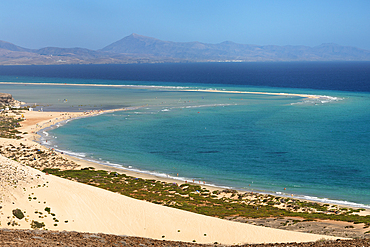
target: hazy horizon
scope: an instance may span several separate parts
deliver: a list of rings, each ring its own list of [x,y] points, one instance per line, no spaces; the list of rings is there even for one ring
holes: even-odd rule
[[[296,1],[223,1],[212,0],[198,1],[171,1],[167,0],[151,1],[144,0],[128,1],[109,0],[104,2],[96,0],[88,1],[75,1],[67,0],[62,2],[41,0],[30,1],[22,0],[2,2],[0,12],[0,40],[6,41],[25,48],[36,49],[47,47],[62,47],[66,48],[81,47],[96,50],[104,47],[133,33],[166,41],[183,42],[198,41],[204,43],[216,44],[226,41],[230,41],[241,44],[270,45],[301,45],[313,47],[325,43],[330,43],[370,50],[370,16],[368,12],[370,5],[370,1],[310,1],[306,2]]]
[[[121,38],[121,39],[113,41],[105,46],[97,49],[90,49],[91,50],[97,50],[95,51],[101,50],[107,46],[112,44],[124,38],[126,38],[133,35],[140,36],[148,38],[153,38],[157,40],[160,40],[155,37],[151,37],[143,35],[137,33],[133,33],[131,34],[126,36]],[[200,43],[213,45],[214,44],[216,45],[225,42],[232,42],[236,44],[247,45],[255,45],[259,46],[260,44],[243,44],[231,41],[232,40],[227,40],[217,43],[210,43],[200,42]],[[314,46],[302,45],[277,45],[278,46],[300,46],[313,47],[328,44],[332,44],[341,46],[341,44],[333,43],[322,43]],[[8,42],[23,48],[29,49],[33,49],[33,48],[21,46],[17,45],[19,44],[14,43],[4,40],[0,40],[1,41]],[[84,47],[56,47],[59,48],[72,48],[70,49],[77,48],[85,48],[89,49],[90,48]],[[42,48],[48,48],[48,47],[52,48],[54,46],[46,46],[44,47],[39,47]],[[182,42],[175,42],[177,43],[191,43],[191,41],[187,42]],[[276,44],[268,44],[264,46],[274,45]],[[169,40],[162,40],[160,41],[168,42],[168,41]],[[349,47],[353,47],[354,46],[347,46]],[[370,49],[363,49],[366,50],[370,50]],[[197,41],[192,41],[195,42],[199,42]],[[359,47],[354,47],[356,48],[358,48]],[[173,41],[169,41],[170,42],[172,42]]]

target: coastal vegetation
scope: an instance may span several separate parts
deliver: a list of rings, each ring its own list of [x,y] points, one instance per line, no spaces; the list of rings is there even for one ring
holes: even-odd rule
[[[287,217],[298,217],[297,221],[330,220],[352,222],[356,224],[364,223],[366,228],[370,226],[370,216],[361,216],[357,214],[362,209],[353,209],[312,202],[303,201],[292,198],[277,197],[272,195],[251,193],[253,192],[239,193],[234,190],[214,191],[212,192],[204,188],[199,185],[186,183],[179,185],[175,183],[168,183],[150,179],[145,179],[137,178],[114,172],[110,172],[103,170],[96,170],[92,167],[79,170],[43,169],[43,171],[60,177],[94,186],[134,198],[166,206],[215,217],[234,220],[236,219],[261,218],[265,218],[272,217],[276,218]]]
[[[58,153],[52,150],[42,150],[38,148],[30,147],[22,143],[18,145],[14,145],[10,144],[6,146],[0,146],[0,153],[6,157],[17,161],[25,165],[41,170],[45,168],[66,167],[70,169],[74,169],[79,166],[74,162],[65,158]]]
[[[36,221],[33,220],[31,223],[31,228],[36,229],[37,229],[41,228],[45,226],[45,223],[44,222],[40,222]]]
[[[0,136],[1,138],[20,139],[20,137],[16,135],[21,133],[16,128],[20,126],[20,122],[23,120],[20,118],[15,118],[6,114],[2,113],[1,115],[0,113]]]
[[[17,134],[22,134],[16,129],[21,126],[20,124],[23,120],[22,111],[28,111],[29,107],[30,106],[20,107],[20,102],[14,99],[11,94],[4,93],[0,93],[0,138],[20,139],[21,137]]]
[[[13,215],[19,219],[23,219],[25,217],[23,213],[20,209],[16,208],[18,209],[15,209],[12,211]]]

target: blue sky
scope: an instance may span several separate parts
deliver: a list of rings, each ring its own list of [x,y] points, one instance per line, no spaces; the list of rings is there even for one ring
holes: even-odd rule
[[[197,41],[207,43],[219,43],[225,41],[231,41],[244,44],[270,45],[300,45],[315,46],[324,43],[334,43],[362,48],[370,50],[370,0],[335,1],[297,0],[288,1],[280,0],[271,1],[265,0],[245,1],[235,0],[185,0],[181,1],[173,0],[73,0],[0,0],[0,40],[7,41],[26,48],[40,48],[49,46],[64,47],[82,47],[92,49],[99,49],[132,33],[153,37],[163,40],[182,42]]]

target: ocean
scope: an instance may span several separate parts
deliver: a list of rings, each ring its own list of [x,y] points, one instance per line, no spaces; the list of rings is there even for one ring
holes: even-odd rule
[[[282,195],[333,203],[370,208],[370,62],[303,62],[299,63],[217,63],[181,64],[84,65],[46,66],[0,66],[0,81],[16,84],[0,84],[1,92],[10,93],[17,99],[36,106],[35,110],[54,111],[83,111],[126,107],[128,110],[73,120],[40,132],[43,144],[78,157],[109,165],[181,180],[198,182],[230,188]],[[319,99],[299,97],[291,94],[321,95]],[[242,92],[266,92],[278,94],[250,94]]]

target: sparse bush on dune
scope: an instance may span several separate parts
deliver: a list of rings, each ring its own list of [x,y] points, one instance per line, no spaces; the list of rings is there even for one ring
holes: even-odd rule
[[[300,217],[307,220],[325,219],[337,220],[358,223],[364,223],[370,227],[370,216],[362,216],[351,214],[355,210],[342,210],[338,213],[326,213],[327,205],[324,205],[287,198],[275,197],[271,195],[250,194],[256,197],[252,200],[247,200],[243,198],[247,193],[241,194],[234,190],[225,190],[221,192],[211,193],[207,190],[199,185],[193,184],[184,184],[180,185],[153,180],[148,180],[136,178],[114,172],[109,172],[102,170],[89,169],[73,170],[45,169],[44,171],[61,177],[71,179],[122,194],[131,197],[163,205],[215,217],[231,219],[237,217],[250,218],[285,217]],[[287,205],[286,209],[279,208],[275,206],[283,203]],[[303,212],[297,212],[302,208],[310,209]],[[226,195],[234,194],[235,197],[222,196],[222,193]],[[219,199],[216,195],[221,196]]]
[[[44,222],[40,222],[36,221],[33,220],[31,223],[31,228],[35,229],[39,229],[40,228],[45,227],[45,226]]]
[[[18,208],[13,210],[12,211],[13,215],[19,219],[23,219],[24,217],[24,216],[23,212],[19,209]]]

